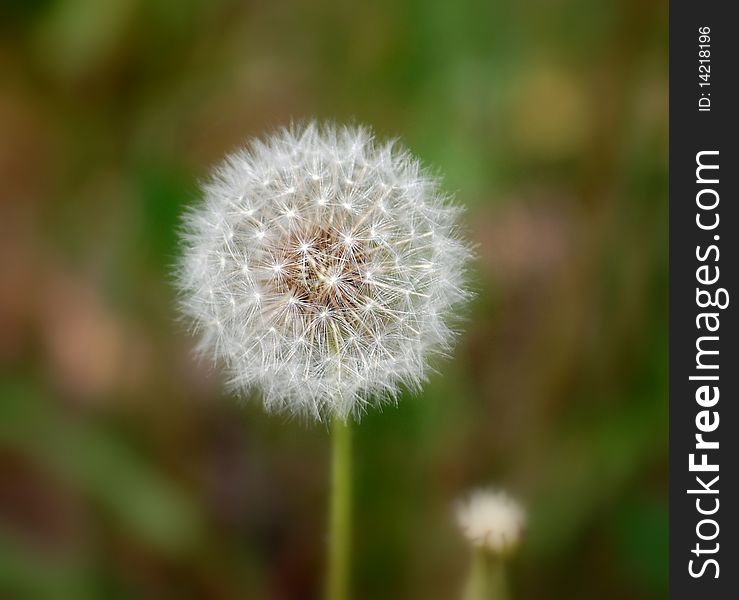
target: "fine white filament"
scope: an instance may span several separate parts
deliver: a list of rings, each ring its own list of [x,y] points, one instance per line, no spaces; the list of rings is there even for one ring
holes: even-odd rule
[[[263,141],[255,140],[226,158],[203,187],[204,199],[186,215],[182,236],[184,251],[178,274],[182,309],[201,339],[197,348],[223,364],[232,387],[242,393],[259,389],[267,409],[320,418],[359,415],[368,404],[395,398],[401,385],[417,389],[427,374],[429,354],[447,350],[453,336],[448,319],[467,295],[462,281],[470,250],[457,233],[457,210],[415,159],[392,143],[377,144],[368,128],[309,125],[282,130]]]

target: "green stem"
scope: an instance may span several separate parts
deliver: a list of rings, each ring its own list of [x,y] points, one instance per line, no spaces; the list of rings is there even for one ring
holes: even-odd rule
[[[327,600],[347,600],[348,595],[350,563],[351,515],[351,434],[350,425],[339,417],[334,417],[331,428],[332,446],[332,475],[330,509],[330,527],[327,592]]]
[[[479,547],[474,549],[471,568],[465,592],[465,600],[509,600],[509,596],[505,568],[505,563],[503,557]]]

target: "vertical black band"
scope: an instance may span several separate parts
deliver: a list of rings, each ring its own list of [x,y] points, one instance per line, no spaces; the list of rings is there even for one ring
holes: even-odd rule
[[[737,310],[739,303],[739,210],[739,168],[736,112],[739,108],[737,89],[739,53],[739,23],[731,17],[736,5],[720,0],[674,0],[670,6],[670,480],[670,597],[675,598],[739,598],[739,534],[737,528],[739,461],[739,366]]]

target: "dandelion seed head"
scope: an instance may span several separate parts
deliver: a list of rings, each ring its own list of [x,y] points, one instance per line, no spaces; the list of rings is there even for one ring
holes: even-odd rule
[[[457,522],[463,534],[472,545],[500,554],[505,554],[515,549],[520,543],[526,521],[525,511],[519,503],[505,492],[492,490],[479,490],[474,492],[465,500],[458,503],[456,507]]]
[[[267,409],[321,418],[358,416],[365,407],[395,398],[402,385],[417,390],[427,376],[429,356],[449,350],[454,334],[450,319],[468,296],[463,279],[471,251],[458,232],[458,210],[413,156],[393,143],[378,143],[367,128],[309,125],[279,131],[263,141],[255,140],[226,158],[203,187],[203,200],[187,214],[181,237],[184,250],[178,274],[182,310],[199,336],[198,350],[224,365],[231,387],[244,394],[258,389]]]

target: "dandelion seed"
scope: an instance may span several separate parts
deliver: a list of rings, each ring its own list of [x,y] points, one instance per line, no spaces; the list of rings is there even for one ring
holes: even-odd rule
[[[456,508],[456,515],[458,524],[463,534],[473,546],[499,554],[504,554],[516,548],[521,540],[526,520],[526,514],[520,504],[506,493],[501,491],[487,490],[480,490],[471,494],[468,499],[458,504]]]
[[[368,406],[395,397],[403,385],[417,390],[427,374],[429,356],[448,350],[454,336],[450,317],[467,298],[463,277],[471,252],[457,233],[457,210],[412,156],[392,143],[378,143],[366,128],[309,125],[282,130],[261,142],[255,141],[224,160],[204,187],[204,200],[187,214],[182,235],[184,251],[179,272],[182,310],[202,334],[200,349],[224,365],[233,388],[242,393],[259,390],[267,409],[320,418],[357,416]]]

